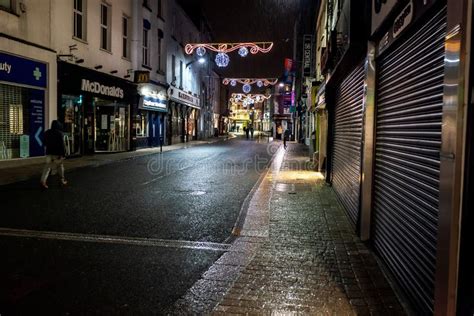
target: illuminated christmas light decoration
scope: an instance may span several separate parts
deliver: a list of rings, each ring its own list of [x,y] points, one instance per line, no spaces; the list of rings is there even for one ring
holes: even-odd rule
[[[205,55],[206,51],[207,50],[203,47],[198,47],[196,50],[196,54],[201,57]]]
[[[270,98],[271,96],[272,95],[256,94],[249,94],[233,93],[229,101],[232,103],[251,104],[262,102]]]
[[[249,51],[248,50],[246,47],[242,47],[238,50],[238,54],[242,57],[246,57],[247,56]]]
[[[224,85],[228,85],[229,83],[233,86],[236,86],[232,84],[234,81],[243,85],[247,84],[252,85],[256,83],[258,87],[273,85],[274,85],[278,82],[278,78],[224,78],[222,82]]]
[[[230,83],[231,86],[235,87],[237,83],[237,81],[235,80],[231,80]]]
[[[215,61],[218,67],[227,67],[229,63],[230,59],[228,55],[225,53],[221,52],[216,55]]]
[[[251,90],[251,85],[249,84],[245,84],[242,89],[244,93],[249,93]]]
[[[193,53],[195,49],[197,49],[200,47],[219,53],[229,53],[244,47],[248,50],[250,48],[250,54],[256,54],[260,52],[263,53],[267,53],[271,50],[273,46],[273,42],[245,42],[243,43],[190,43],[185,45],[185,52],[189,55]]]

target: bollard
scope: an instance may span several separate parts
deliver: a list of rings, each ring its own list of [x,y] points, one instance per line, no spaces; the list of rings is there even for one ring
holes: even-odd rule
[[[163,136],[160,136],[160,153],[162,153],[163,141]]]

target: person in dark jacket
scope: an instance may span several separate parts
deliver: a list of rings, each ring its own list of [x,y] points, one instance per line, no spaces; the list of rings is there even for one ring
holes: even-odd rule
[[[66,186],[67,182],[64,176],[64,167],[63,162],[65,158],[66,151],[65,146],[61,123],[57,120],[53,120],[51,125],[51,129],[47,130],[44,135],[44,144],[46,148],[46,161],[41,178],[41,184],[44,188],[48,189],[47,180],[49,175],[54,168],[59,171],[59,175],[61,179],[61,184]]]
[[[287,142],[289,138],[290,134],[290,130],[289,129],[285,129],[284,134],[283,132],[283,137],[284,149],[288,148],[287,147]]]

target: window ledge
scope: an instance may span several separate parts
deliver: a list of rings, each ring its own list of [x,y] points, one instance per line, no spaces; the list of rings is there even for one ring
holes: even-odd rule
[[[157,70],[156,73],[161,75],[165,75],[166,73],[162,70]]]
[[[19,18],[20,16],[19,14],[14,11],[14,10],[3,7],[0,6],[0,12],[2,12],[15,16]]]
[[[149,70],[153,70],[151,69],[153,68],[147,65],[142,64],[142,67]]]
[[[148,6],[144,4],[143,5],[144,9],[145,8],[150,12],[152,12],[152,9]]]
[[[123,56],[121,57],[123,61],[124,60],[130,62],[131,62],[131,58],[129,57],[125,57]]]
[[[101,48],[99,48],[99,50],[107,53],[111,55],[112,55],[112,52],[109,50]]]
[[[88,45],[88,42],[84,39],[82,39],[74,36],[71,38],[82,43]]]
[[[166,22],[164,18],[160,15],[157,15],[157,18],[161,20],[162,22]]]

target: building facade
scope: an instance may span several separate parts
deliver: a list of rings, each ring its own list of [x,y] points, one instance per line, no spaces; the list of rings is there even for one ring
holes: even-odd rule
[[[43,132],[50,126],[50,122],[57,117],[56,52],[52,44],[51,31],[51,25],[44,22],[45,17],[50,17],[52,6],[49,2],[41,3],[33,1],[2,1],[0,7],[0,163],[7,163],[11,160],[24,159],[44,155],[43,144]]]
[[[170,100],[169,105],[169,120],[170,132],[168,135],[168,143],[174,143],[185,142],[201,138],[203,127],[201,116],[202,97],[202,87],[204,87],[205,66],[196,61],[193,56],[186,55],[184,51],[184,46],[188,43],[194,43],[199,42],[201,38],[199,29],[198,28],[180,5],[175,1],[170,1],[168,9],[170,28],[170,33],[166,36],[167,44],[167,72],[166,76],[167,82],[170,86],[169,91]]]
[[[136,90],[131,80],[132,63],[131,59],[132,1],[124,0],[106,2],[97,0],[81,0],[67,1],[51,0],[51,11],[52,45],[57,52],[58,66],[58,119],[63,125],[67,152],[70,156],[103,152],[119,152],[133,149],[132,113],[136,104]]]
[[[468,105],[472,100],[470,55],[472,7],[469,1],[394,1],[372,1],[368,7],[353,6],[351,1],[328,1],[320,8],[318,21],[325,21],[326,36],[319,33],[317,43],[317,73],[325,77],[316,97],[316,108],[327,110],[328,124],[327,182],[331,183],[360,237],[371,244],[408,302],[413,313],[442,315],[471,314],[474,310],[472,299],[474,288],[471,257],[467,245],[474,240],[470,228],[473,223],[470,172],[470,151],[471,135],[468,123],[471,116]],[[326,47],[318,39],[327,36]],[[370,13],[371,25],[366,22]]]
[[[166,38],[170,33],[170,13],[170,1],[160,0],[158,1],[133,1],[132,28],[131,35],[133,39],[131,46],[131,55],[134,81],[137,85],[138,101],[132,115],[133,119],[133,130],[136,147],[154,147],[166,144],[167,136],[170,130],[167,124],[169,120],[168,93],[169,85],[166,80],[167,62],[167,42]]]

